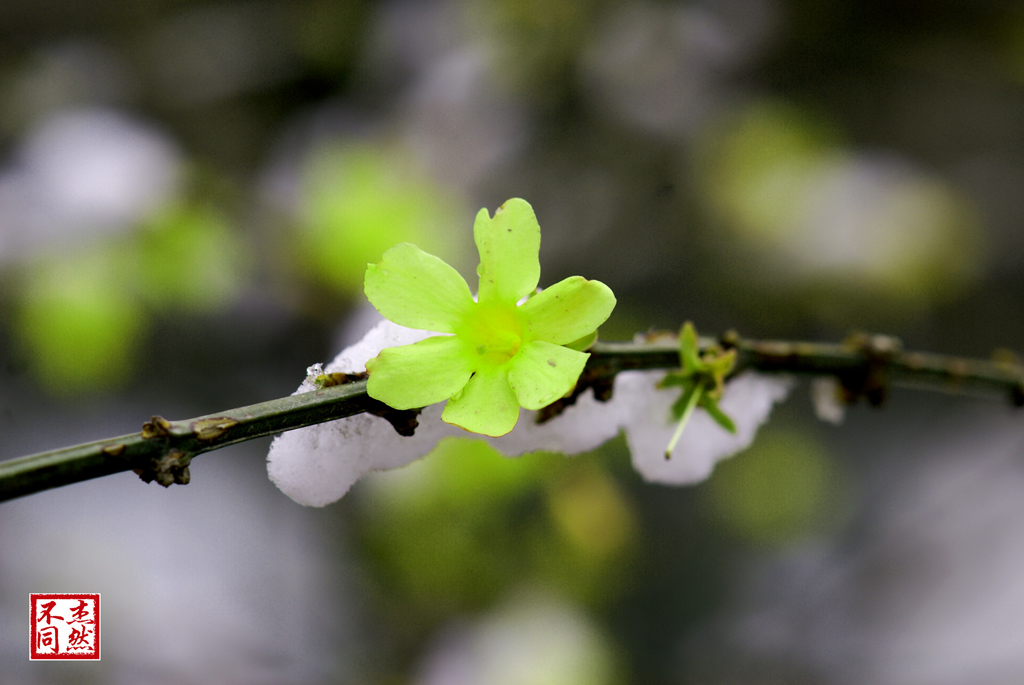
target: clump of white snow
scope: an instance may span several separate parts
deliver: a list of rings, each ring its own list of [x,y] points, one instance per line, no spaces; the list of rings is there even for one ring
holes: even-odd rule
[[[707,479],[717,462],[747,448],[752,442],[758,429],[767,419],[775,403],[785,400],[793,384],[792,378],[765,375],[747,371],[727,383],[718,407],[734,420],[737,430],[735,434],[726,432],[704,411],[694,412],[669,460],[665,458],[665,449],[676,427],[670,415],[671,406],[678,397],[680,389],[661,390],[656,387],[664,375],[663,371],[619,373],[615,383],[615,399],[632,409],[632,414],[624,425],[634,467],[647,481],[678,485],[698,482]]]
[[[648,481],[678,485],[705,480],[718,461],[746,448],[774,405],[786,397],[792,385],[792,380],[747,372],[728,383],[719,407],[732,417],[738,429],[736,435],[728,433],[702,412],[695,413],[669,461],[663,455],[675,426],[669,411],[680,390],[656,387],[665,374],[664,370],[623,372],[616,375],[612,400],[599,403],[588,389],[560,415],[543,424],[536,424],[536,412],[524,411],[515,429],[505,436],[485,440],[508,457],[539,450],[576,454],[594,449],[625,430],[635,469]],[[429,453],[443,436],[468,436],[468,432],[440,421],[443,403],[424,408],[414,436],[402,438],[385,419],[365,413],[285,433],[273,441],[268,458],[268,472],[272,481],[297,503],[320,507],[340,499],[357,480],[371,471],[399,468]],[[383,348],[414,343],[434,333],[410,329],[382,320],[359,342],[341,352],[323,371],[353,373],[365,371],[365,363]],[[312,391],[316,387],[308,378],[295,394]]]
[[[841,425],[845,417],[846,405],[842,397],[842,387],[837,378],[830,376],[822,376],[814,379],[811,383],[811,396],[816,416],[821,420],[836,425]]]

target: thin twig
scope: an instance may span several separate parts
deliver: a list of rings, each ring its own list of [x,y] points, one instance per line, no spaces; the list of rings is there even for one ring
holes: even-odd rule
[[[131,469],[147,481],[155,480],[164,485],[189,482],[188,464],[194,456],[236,443],[365,412],[383,415],[403,434],[412,434],[416,412],[396,412],[368,396],[364,379],[183,421],[169,421],[155,416],[137,433],[0,462],[0,501]],[[1001,394],[1018,406],[1024,405],[1024,367],[1018,364],[903,351],[897,340],[886,336],[855,336],[842,344],[749,340],[730,333],[721,339],[701,338],[702,351],[715,346],[737,349],[736,374],[748,368],[771,373],[824,375],[838,377],[850,402],[862,396],[875,405],[881,403],[890,384],[924,387],[958,393],[979,390]],[[592,387],[598,397],[608,398],[615,375],[624,370],[671,369],[679,367],[678,342],[674,334],[654,333],[632,342],[595,344],[579,387]]]

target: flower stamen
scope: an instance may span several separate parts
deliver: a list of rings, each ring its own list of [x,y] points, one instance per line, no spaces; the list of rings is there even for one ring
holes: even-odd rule
[[[491,304],[481,304],[477,303],[468,313],[459,334],[464,336],[468,344],[480,358],[482,363],[489,365],[500,365],[506,362],[516,354],[523,342],[521,325],[513,307]]]

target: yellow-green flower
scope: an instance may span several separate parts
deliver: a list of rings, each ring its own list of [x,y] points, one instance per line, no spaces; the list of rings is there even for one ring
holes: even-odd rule
[[[476,216],[473,235],[480,254],[478,299],[474,301],[466,281],[450,265],[406,242],[385,251],[381,263],[368,265],[363,288],[369,300],[385,318],[403,326],[445,333],[411,345],[385,349],[367,363],[369,395],[396,409],[412,409],[447,400],[442,420],[476,433],[499,437],[511,431],[518,419],[519,407],[537,410],[559,399],[574,387],[589,355],[580,351],[593,341],[597,327],[606,320],[617,302],[611,290],[602,283],[572,276],[538,293],[540,229],[531,205],[521,199],[510,199],[497,209],[492,219],[484,208]]]

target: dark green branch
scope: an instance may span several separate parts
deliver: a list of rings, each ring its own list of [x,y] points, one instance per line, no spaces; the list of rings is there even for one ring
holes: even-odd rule
[[[134,470],[146,481],[156,480],[164,485],[189,482],[188,464],[195,455],[244,441],[369,411],[389,419],[401,434],[412,434],[415,412],[395,412],[365,394],[365,380],[354,380],[347,383],[183,421],[169,421],[156,416],[137,433],[0,462],[0,501],[123,471]],[[855,336],[842,345],[795,342],[745,340],[729,333],[721,340],[701,339],[702,350],[716,345],[737,349],[736,373],[749,368],[767,372],[836,376],[840,381],[850,402],[862,396],[879,405],[889,384],[931,388],[956,392],[979,390],[1003,394],[1018,406],[1024,404],[1024,368],[1015,363],[985,361],[903,351],[895,339],[883,336]],[[633,343],[596,343],[579,387],[592,387],[599,397],[610,395],[611,382],[620,370],[671,369],[679,367],[678,344],[675,334],[653,334]]]
[[[169,421],[156,416],[137,433],[0,462],[0,501],[113,473],[135,469],[145,481],[156,480],[162,484],[188,482],[188,463],[193,456],[240,442],[368,411],[381,411],[382,405],[365,394],[365,381],[358,381],[311,392],[282,398],[183,421]]]

